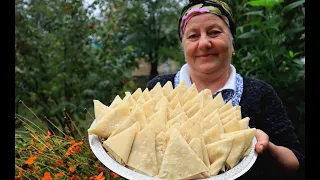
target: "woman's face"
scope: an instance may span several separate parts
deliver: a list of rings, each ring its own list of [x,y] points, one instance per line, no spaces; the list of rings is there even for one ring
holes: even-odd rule
[[[183,44],[185,59],[189,66],[195,71],[203,73],[211,73],[225,67],[229,66],[234,49],[233,47],[229,29],[225,22],[219,17],[213,14],[209,13],[198,15],[191,18],[186,27],[183,37]]]

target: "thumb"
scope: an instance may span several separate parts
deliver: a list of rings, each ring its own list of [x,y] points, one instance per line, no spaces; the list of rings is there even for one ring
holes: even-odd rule
[[[257,153],[263,153],[268,147],[269,140],[269,136],[266,133],[259,129],[257,129],[256,134],[257,142],[255,146],[255,151],[256,149]]]

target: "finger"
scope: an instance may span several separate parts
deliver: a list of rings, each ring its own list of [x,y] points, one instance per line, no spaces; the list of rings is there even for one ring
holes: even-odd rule
[[[260,154],[261,153],[263,153],[264,149],[262,144],[258,144],[258,142],[255,146],[255,148],[256,152]]]
[[[263,153],[263,151],[265,151],[268,147],[269,140],[269,136],[261,130],[259,129],[258,128],[256,134],[257,142],[255,146],[255,148],[258,153]]]

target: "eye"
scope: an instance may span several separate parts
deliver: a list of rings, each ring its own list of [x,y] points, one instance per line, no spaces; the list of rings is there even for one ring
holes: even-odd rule
[[[197,37],[197,35],[196,34],[192,34],[188,36],[188,39],[193,39]]]
[[[210,30],[208,34],[211,36],[216,36],[220,34],[221,32],[222,31],[212,30],[211,32]]]

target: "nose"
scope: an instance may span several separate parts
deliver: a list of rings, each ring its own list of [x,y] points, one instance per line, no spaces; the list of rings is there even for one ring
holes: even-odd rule
[[[199,45],[198,43],[199,49],[204,50],[210,49],[212,46],[211,42],[209,37],[205,36],[201,36],[201,38],[199,40]]]

